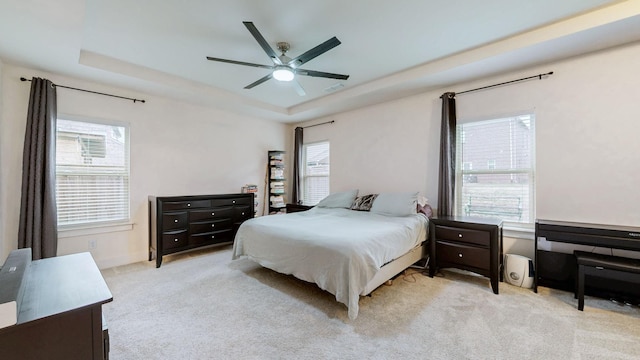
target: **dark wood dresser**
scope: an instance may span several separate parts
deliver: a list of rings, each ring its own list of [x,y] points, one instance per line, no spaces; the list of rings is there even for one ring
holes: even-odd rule
[[[0,329],[0,359],[9,360],[49,359],[53,360],[82,359],[108,359],[109,345],[108,331],[102,313],[102,305],[112,301],[112,295],[92,257],[88,252],[31,261],[31,249],[19,249],[11,252],[0,273],[0,298],[13,287],[21,288],[16,298],[17,320],[15,324]],[[12,277],[12,273],[22,271],[23,277],[18,279]],[[23,262],[24,256],[23,251],[27,251],[28,260]]]
[[[490,278],[492,289],[495,294],[499,293],[498,284],[502,279],[503,254],[502,233],[502,220],[476,217],[454,216],[452,217],[440,217],[430,219],[429,231],[430,243],[430,253],[429,276],[433,277],[439,268],[456,268],[474,272]]]
[[[242,222],[253,217],[254,211],[254,195],[250,193],[162,197],[149,196],[149,262],[155,257],[157,267],[161,266],[162,256],[200,247],[233,242],[236,231]]]

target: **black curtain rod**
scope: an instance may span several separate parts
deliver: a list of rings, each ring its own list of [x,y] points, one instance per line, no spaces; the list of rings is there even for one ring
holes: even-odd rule
[[[455,93],[457,95],[485,89],[499,86],[508,84],[527,80],[535,78],[537,78],[541,80],[543,76],[548,76],[553,74],[553,71],[544,74],[540,74],[523,78],[519,79],[491,85],[478,88],[469,90],[467,90]]]
[[[329,121],[321,123],[308,126],[304,127],[301,128],[305,129],[303,128],[308,128],[321,125],[327,124],[331,124],[335,122],[335,120],[330,120],[332,121]]]
[[[104,93],[89,90],[77,88],[66,86],[61,85],[53,84],[53,86],[63,88],[80,91],[96,94],[101,95],[107,96],[124,99],[133,101],[134,103],[139,102],[145,103],[145,100],[138,99],[126,97],[115,95]],[[30,81],[32,80],[21,77],[20,80],[23,81]]]

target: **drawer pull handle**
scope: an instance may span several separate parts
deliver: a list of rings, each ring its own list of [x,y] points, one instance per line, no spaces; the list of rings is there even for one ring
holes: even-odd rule
[[[458,235],[459,238],[462,238],[463,236],[460,232]]]
[[[175,218],[174,223],[178,223],[178,219],[176,219]]]
[[[241,215],[244,216],[245,214],[246,213],[242,212]]]
[[[215,212],[212,212],[211,215],[214,216],[215,214]]]
[[[189,203],[188,202],[187,207],[190,207],[192,205]]]
[[[215,235],[212,235],[211,238],[214,239],[215,239]]]
[[[460,253],[457,255],[461,258],[464,256],[462,255],[464,254]]]
[[[236,202],[237,201],[233,200],[232,203],[235,204]]]
[[[211,226],[212,228],[215,227],[215,224],[212,224]]]
[[[179,241],[176,237],[174,240],[174,242],[178,242]]]

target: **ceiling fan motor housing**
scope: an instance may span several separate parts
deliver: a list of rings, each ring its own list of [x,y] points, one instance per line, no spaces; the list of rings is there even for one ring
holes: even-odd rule
[[[278,50],[280,50],[283,56],[290,48],[290,44],[287,42],[277,42],[277,46]]]

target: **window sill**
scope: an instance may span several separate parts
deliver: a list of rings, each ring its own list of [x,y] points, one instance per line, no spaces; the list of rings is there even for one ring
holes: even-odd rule
[[[534,229],[526,225],[521,225],[509,224],[503,226],[503,237],[522,239],[527,239],[533,241],[535,236],[535,232]]]
[[[66,238],[82,236],[98,234],[116,232],[125,231],[129,231],[133,229],[133,223],[118,223],[120,224],[96,225],[92,226],[80,227],[66,228],[58,229],[58,238]]]

